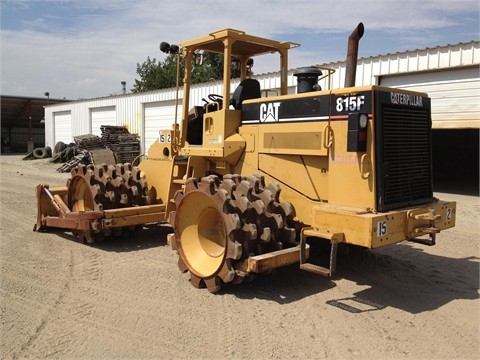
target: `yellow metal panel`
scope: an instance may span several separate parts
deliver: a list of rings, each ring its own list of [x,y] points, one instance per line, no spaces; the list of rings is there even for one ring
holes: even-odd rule
[[[407,217],[406,232],[407,236],[412,237],[418,236],[421,232],[421,229],[431,227],[441,230],[452,227],[454,226],[456,219],[456,203],[454,202],[439,201],[437,205],[413,209],[407,212]]]
[[[348,127],[347,120],[339,120],[331,122],[331,126],[333,131],[333,142],[331,150],[329,154],[329,183],[328,200],[331,204],[344,205],[352,207],[357,207],[365,209],[375,209],[376,205],[375,200],[375,175],[373,141],[374,136],[373,129],[373,122],[369,120],[367,131],[367,153],[355,152],[347,152],[347,139]]]
[[[329,174],[328,156],[303,156],[303,160],[307,169],[308,179],[312,179],[315,189],[317,195],[318,195],[319,200],[325,201],[328,197],[328,185],[329,179],[328,172]]]
[[[224,153],[224,157],[227,162],[233,165],[236,164],[243,151],[245,147],[245,141],[239,134],[235,134],[230,136],[225,140]]]
[[[213,157],[211,158],[219,157],[219,158],[223,157],[223,147],[215,148],[205,148],[201,147],[189,146],[190,147],[185,147],[180,150],[180,155],[190,156],[194,156]]]
[[[375,214],[347,208],[325,204],[319,205],[314,208],[314,220],[312,225],[314,228],[327,233],[343,233],[345,242],[369,248],[377,248],[385,245],[392,244],[416,237],[424,235],[420,232],[414,232],[416,228],[427,227],[431,227],[441,230],[447,229],[455,226],[456,202],[439,201],[419,208],[406,209]],[[440,215],[440,219],[431,223],[427,220],[420,220],[415,218],[415,215],[428,214],[431,213]]]
[[[312,122],[290,123],[280,123],[264,124],[259,127],[259,152],[264,153],[289,154],[314,155],[327,155],[328,151],[323,145],[322,138],[324,130],[328,123],[325,121],[310,121]]]
[[[299,44],[288,42],[281,42],[249,35],[243,31],[232,29],[223,29],[211,33],[206,36],[192,40],[186,41],[180,44],[182,47],[194,49],[200,49],[211,52],[224,53],[223,42],[227,39],[234,42],[235,45],[232,50],[232,55],[241,56],[251,56],[266,53],[270,53],[299,46]]]
[[[170,179],[173,162],[172,160],[167,158],[161,159],[153,159],[149,158],[142,161],[139,165],[141,171],[141,175],[146,179],[150,195],[152,196],[155,203],[166,203],[168,200],[168,195],[170,184]]]
[[[255,152],[256,146],[255,147],[255,142],[256,136],[255,135],[258,131],[252,131],[252,129],[247,129],[250,131],[242,131],[242,129],[241,128],[240,133],[241,137],[245,140],[246,144],[246,146],[245,150],[247,153],[251,153]],[[255,128],[255,130],[258,130],[258,128]]]
[[[308,167],[303,158],[298,155],[281,155],[259,154],[259,169],[269,175],[296,190],[300,193],[311,199],[318,200],[327,196],[328,178],[326,171],[322,173],[321,169],[327,167],[327,161],[326,157],[308,157]]]
[[[150,146],[150,147],[148,151],[148,157],[149,159],[162,160],[168,159],[168,158],[171,153],[171,144],[170,142],[166,142],[160,143],[158,139]]]
[[[440,215],[440,220],[435,223],[435,226],[441,230],[447,229],[455,226],[456,220],[456,202],[448,201],[439,201],[438,206],[434,207],[436,214]]]
[[[345,242],[369,248],[371,247],[371,242],[372,224],[370,214],[351,211],[345,209],[320,205],[313,208],[314,216],[312,227],[313,227],[322,231],[332,233],[343,233]]]
[[[223,151],[226,139],[236,134],[238,128],[240,124],[240,111],[234,110],[222,109],[222,110],[210,112],[204,114],[203,125],[203,135],[202,146],[191,145],[181,149],[181,155],[192,155],[214,157],[223,157],[224,153]],[[232,144],[235,141],[241,141],[231,137]],[[230,148],[229,153],[233,152]],[[245,143],[242,138],[241,142]]]
[[[296,133],[288,132],[264,132],[264,146],[266,149],[269,148],[278,151],[277,149],[289,149],[294,145],[296,149],[301,150],[313,150],[321,148],[321,132],[294,132]]]

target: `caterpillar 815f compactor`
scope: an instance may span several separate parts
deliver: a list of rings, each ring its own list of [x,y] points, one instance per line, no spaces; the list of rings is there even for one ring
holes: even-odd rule
[[[296,71],[297,89],[295,95],[287,92],[288,51],[299,44],[264,39],[231,29],[220,30],[203,37],[176,45],[161,43],[161,49],[183,58],[185,66],[183,85],[183,115],[170,130],[163,130],[137,167],[127,164],[113,166],[99,165],[79,166],[73,170],[66,186],[53,188],[46,185],[37,185],[38,215],[35,230],[57,227],[72,230],[82,241],[93,242],[96,238],[143,224],[165,222],[174,228],[168,239],[173,249],[179,253],[179,269],[189,272],[192,284],[215,292],[227,283],[240,283],[258,273],[295,263],[305,270],[328,276],[335,270],[336,251],[339,244],[349,244],[366,248],[375,248],[408,240],[434,245],[437,232],[455,226],[456,202],[441,201],[433,197],[432,183],[431,104],[427,94],[377,86],[354,87],[358,45],[364,30],[361,22],[349,38],[345,87],[340,89],[320,89],[317,84],[323,71],[317,67],[301,68]],[[209,94],[206,104],[190,104],[192,68],[203,51],[223,54],[224,64],[222,94]],[[279,54],[280,82],[276,89],[261,89],[260,83],[251,76],[252,58],[266,54]],[[309,264],[310,246],[323,239],[331,243],[329,265]],[[240,65],[240,83],[235,89],[232,84],[231,60]],[[332,71],[323,69],[328,77]]]

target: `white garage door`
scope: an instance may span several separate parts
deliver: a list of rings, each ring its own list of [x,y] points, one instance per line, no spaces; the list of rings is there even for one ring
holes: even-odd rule
[[[145,103],[144,106],[144,148],[144,153],[148,155],[148,149],[158,138],[159,130],[172,129],[172,126],[175,122],[175,101],[161,101],[163,102]],[[182,112],[181,101],[180,100],[178,106],[177,121],[180,126]]]
[[[72,129],[72,122],[71,111],[63,111],[59,112],[53,112],[54,132],[54,140],[53,145],[55,145],[60,141],[66,144],[73,142]]]
[[[427,93],[432,100],[432,112],[433,128],[480,128],[480,80],[478,68],[465,68],[453,70],[428,72],[423,73],[381,77],[379,85],[396,87],[404,89],[419,91]]]
[[[106,125],[115,126],[117,125],[116,116],[116,110],[114,106],[110,107],[94,108],[91,109],[91,133],[98,136],[101,136],[101,131],[100,129],[101,125]]]

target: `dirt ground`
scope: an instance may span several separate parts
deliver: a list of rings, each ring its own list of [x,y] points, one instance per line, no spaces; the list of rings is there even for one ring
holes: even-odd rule
[[[0,354],[3,359],[44,358],[73,359],[309,359],[476,359],[480,358],[479,339],[479,226],[480,198],[446,194],[435,194],[444,200],[457,200],[457,227],[437,235],[437,246],[430,247],[406,242],[373,251],[357,252],[339,256],[336,276],[331,280],[299,270],[297,266],[289,266],[249,283],[228,287],[215,294],[190,286],[188,275],[178,272],[176,253],[167,245],[165,227],[153,226],[140,232],[137,236],[116,238],[91,246],[78,244],[69,233],[60,231],[41,233],[32,231],[36,216],[34,187],[39,183],[62,186],[69,175],[55,172],[57,167],[46,160],[21,161],[21,156],[0,156],[1,187],[0,272]]]

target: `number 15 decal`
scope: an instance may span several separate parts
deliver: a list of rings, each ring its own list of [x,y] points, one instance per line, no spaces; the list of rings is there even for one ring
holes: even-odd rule
[[[164,143],[165,141],[165,136],[164,134],[160,134],[159,138],[159,142],[162,143]],[[166,143],[167,142],[170,143],[171,141],[171,134],[168,134],[166,139]]]
[[[381,221],[377,223],[377,237],[387,236],[387,221]]]

